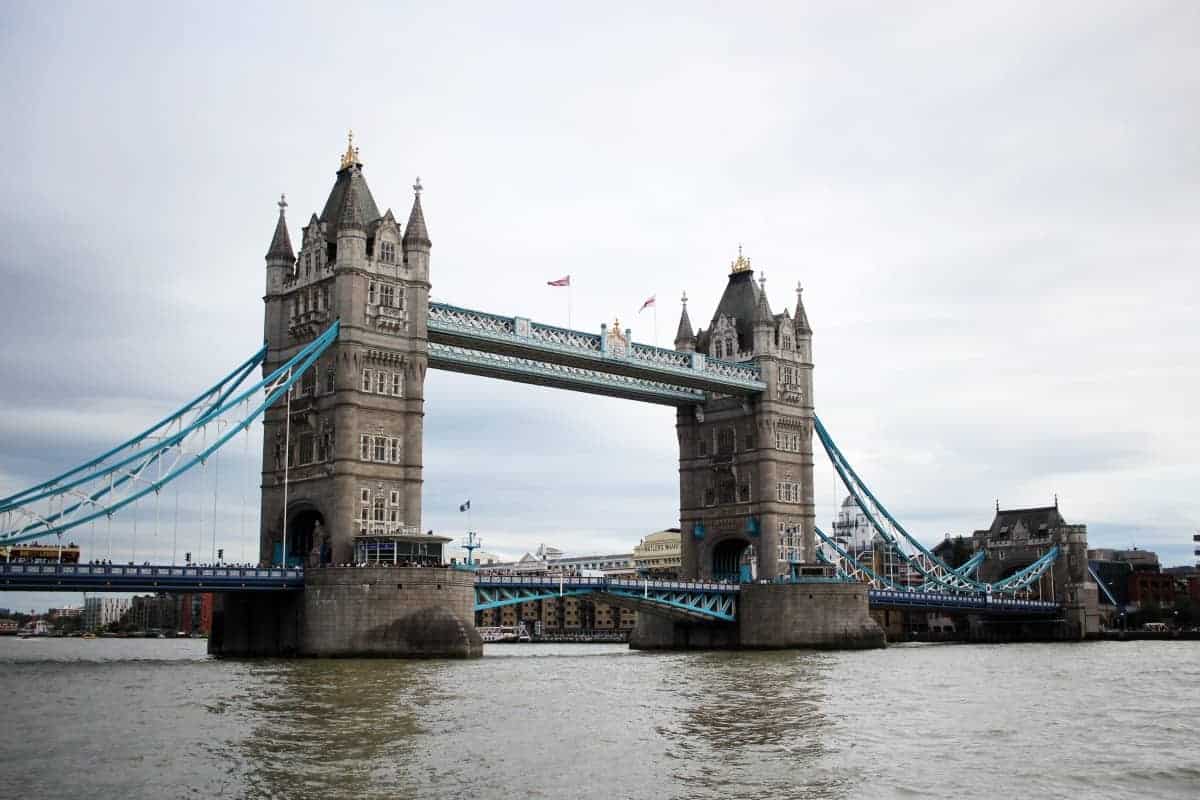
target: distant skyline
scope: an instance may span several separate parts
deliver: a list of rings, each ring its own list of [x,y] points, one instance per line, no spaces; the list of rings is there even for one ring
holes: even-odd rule
[[[743,3],[735,12],[683,3],[642,8],[350,5],[334,14],[325,6],[208,5],[204,14],[169,6],[11,3],[0,31],[0,84],[11,118],[0,134],[7,205],[0,211],[3,347],[0,351],[0,496],[27,486],[104,449],[177,405],[262,342],[264,258],[284,191],[292,240],[325,199],[351,127],[376,201],[404,219],[419,174],[432,245],[434,299],[565,325],[567,290],[546,285],[570,273],[573,327],[593,331],[618,316],[640,341],[671,341],[685,289],[693,323],[707,327],[739,244],[762,274],[774,310],[793,309],[798,281],[814,331],[815,407],[863,478],[910,530],[929,543],[988,525],[997,499],[1004,508],[1059,503],[1067,521],[1087,524],[1091,546],[1155,549],[1167,565],[1193,562],[1191,534],[1200,528],[1199,340],[1200,186],[1200,6],[1164,3],[1068,3],[936,8]],[[427,378],[423,528],[462,538],[466,498],[487,550],[517,556],[545,541],[571,553],[628,551],[645,534],[678,524],[677,453],[672,409],[431,371]],[[257,548],[257,431],[225,458],[217,542],[235,560]],[[212,497],[197,484],[184,493],[179,529],[141,509],[138,552],[160,559],[211,551]],[[816,458],[817,520],[830,521],[842,499],[822,454]],[[79,599],[9,594],[0,606],[27,608]],[[132,523],[113,524],[114,560],[132,543]],[[106,555],[107,531],[76,536],[97,558]],[[206,530],[187,514],[207,503]]]

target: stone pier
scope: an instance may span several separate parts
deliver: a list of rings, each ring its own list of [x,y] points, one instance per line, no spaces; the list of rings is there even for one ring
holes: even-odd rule
[[[319,657],[424,657],[469,658],[482,656],[482,641],[473,624],[474,573],[444,568],[356,568],[328,567],[308,570],[303,593],[280,594],[234,593],[217,596],[209,653],[227,657],[280,656]]]
[[[864,584],[821,582],[788,584],[743,584],[738,602],[737,621],[730,623],[683,622],[640,613],[630,641],[631,649],[654,650],[724,649],[873,649],[887,646],[884,632],[869,614],[867,588]]]

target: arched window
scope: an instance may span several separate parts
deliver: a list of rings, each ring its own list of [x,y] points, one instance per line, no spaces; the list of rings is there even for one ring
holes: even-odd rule
[[[723,352],[722,343],[719,339],[715,346],[715,358],[723,358]]]
[[[726,339],[726,349],[728,357],[731,358],[735,357],[737,351],[734,345],[733,338]]]

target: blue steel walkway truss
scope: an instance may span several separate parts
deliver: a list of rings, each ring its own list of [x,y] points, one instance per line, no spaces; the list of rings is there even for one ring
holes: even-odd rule
[[[476,577],[476,612],[539,600],[594,594],[603,594],[606,602],[681,620],[733,622],[736,618],[736,601],[741,589],[739,585],[684,581],[649,581],[594,577],[539,576],[533,577],[491,576],[482,573]]]
[[[428,320],[429,364],[434,368],[676,406],[704,402],[709,391],[727,395],[754,395],[766,390],[759,367],[755,363],[723,361],[698,353],[677,351],[629,341],[624,333],[603,330],[598,334],[550,326],[519,317],[509,317],[438,303],[430,303]]]

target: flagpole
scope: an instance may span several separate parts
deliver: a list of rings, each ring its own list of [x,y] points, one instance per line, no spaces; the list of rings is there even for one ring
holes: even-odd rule
[[[567,286],[568,290],[568,329],[572,329],[572,295],[573,289],[570,280],[570,276],[568,276],[568,282]]]
[[[655,301],[654,308],[654,344],[657,349],[658,344],[657,335],[657,304]]]

